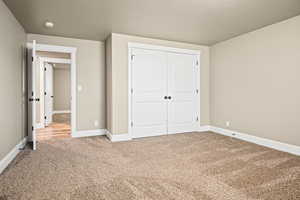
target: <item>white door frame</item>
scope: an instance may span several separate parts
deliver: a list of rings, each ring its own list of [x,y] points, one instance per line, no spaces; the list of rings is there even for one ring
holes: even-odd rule
[[[77,99],[76,76],[77,72],[76,63],[76,56],[77,48],[73,47],[58,46],[54,45],[41,44],[37,44],[36,47],[36,51],[46,51],[51,52],[66,53],[70,53],[71,55],[71,68],[70,66],[71,74],[71,123],[71,133],[72,137],[77,134],[76,133],[77,129],[76,124],[76,111]],[[68,59],[60,59],[52,58],[51,60],[55,62],[56,61],[65,61]],[[27,43],[27,48],[32,48],[32,43]]]
[[[71,66],[72,62],[71,59],[52,58],[50,57],[39,57],[41,74],[45,72],[44,69],[45,63],[65,64],[70,64]],[[43,128],[45,127],[45,117],[44,119],[45,113],[45,97],[42,95],[40,98],[40,103],[44,104],[42,105],[43,109],[41,109],[41,120],[40,118],[41,123],[36,127]],[[44,94],[45,90],[45,75],[43,75],[43,77],[41,79],[40,86],[40,90],[41,94]]]
[[[162,46],[146,44],[129,42],[128,45],[128,134],[130,139],[133,138],[132,131],[132,79],[132,62],[134,58],[134,55],[132,55],[132,49],[135,48],[140,49],[155,50],[165,52],[169,52],[176,53],[193,55],[197,56],[198,68],[197,72],[198,71],[196,79],[197,79],[197,87],[199,91],[197,108],[197,114],[199,117],[199,130],[200,128],[201,116],[200,112],[200,108],[201,102],[200,103],[201,98],[200,81],[201,62],[200,58],[201,52],[200,50],[193,50],[177,48]]]

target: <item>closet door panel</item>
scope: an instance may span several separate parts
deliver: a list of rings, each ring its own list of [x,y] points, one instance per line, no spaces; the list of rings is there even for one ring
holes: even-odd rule
[[[171,98],[168,104],[168,132],[169,134],[185,132],[191,132],[197,130],[198,124],[197,117],[197,71],[196,67],[197,57],[193,55],[185,54],[168,53],[168,94]]]
[[[167,102],[164,98],[167,93],[167,57],[165,53],[157,51],[138,49],[133,49],[132,52],[134,56],[131,69],[132,75],[132,134],[134,138],[152,136],[167,134]]]

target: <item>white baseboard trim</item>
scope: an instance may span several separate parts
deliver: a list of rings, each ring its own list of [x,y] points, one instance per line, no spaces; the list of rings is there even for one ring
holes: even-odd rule
[[[123,134],[112,134],[108,131],[107,131],[106,135],[109,139],[110,141],[114,142],[129,141],[133,139],[131,135],[127,133]],[[198,128],[197,129],[198,132],[203,132],[210,131],[210,126],[206,125],[208,126],[201,126]],[[169,135],[174,134],[178,134],[176,133],[172,133]],[[183,133],[181,132],[180,132],[178,133]]]
[[[246,141],[260,145],[264,146],[281,151],[289,153],[300,156],[300,147],[295,145],[288,144],[280,142],[251,135],[239,132],[221,128],[213,126],[206,125],[204,126],[200,126],[198,130],[198,132],[204,132],[209,131],[231,137]],[[131,135],[127,133],[123,134],[112,134],[108,131],[105,129],[98,129],[96,130],[78,131],[74,134],[71,136],[75,138],[80,137],[88,137],[93,136],[106,135],[112,143],[113,142],[129,141],[133,139],[132,138]],[[0,173],[1,171],[1,164],[0,166]],[[1,163],[2,165],[2,160]]]
[[[205,132],[210,131],[210,126],[208,125],[204,125],[206,126],[201,126],[199,127],[198,132]]]
[[[72,112],[69,110],[55,110],[57,111],[53,111],[52,114],[67,114]]]
[[[19,153],[21,148],[23,148],[26,144],[27,140],[26,136],[24,139],[11,150],[0,162],[0,175],[5,169],[13,160],[18,154]]]
[[[112,134],[108,131],[107,130],[106,135],[109,139],[112,142],[116,142],[127,141],[132,140],[132,139],[131,135],[127,133],[123,134]]]
[[[80,131],[76,131],[76,133],[72,133],[72,137],[74,138],[85,137],[97,136],[106,135],[106,129],[98,129],[94,130],[88,130]]]
[[[248,134],[242,133],[235,131],[230,130],[216,127],[212,126],[210,126],[210,131],[227,136],[228,136],[246,141],[260,145],[271,148],[281,151],[289,153],[300,156],[300,146],[293,145],[276,141],[259,137],[250,135]]]

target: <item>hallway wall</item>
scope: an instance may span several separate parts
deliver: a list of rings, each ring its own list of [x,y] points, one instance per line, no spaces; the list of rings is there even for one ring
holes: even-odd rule
[[[71,82],[70,65],[64,64],[57,64],[54,68],[53,75],[53,89],[54,95],[53,104],[54,102],[53,109],[55,111],[66,111],[64,110],[70,111],[71,109]]]

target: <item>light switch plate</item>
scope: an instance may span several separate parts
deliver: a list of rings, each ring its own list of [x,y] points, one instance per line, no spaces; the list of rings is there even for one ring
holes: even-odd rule
[[[97,127],[99,126],[99,124],[98,120],[95,120],[94,122],[94,126]]]
[[[78,85],[78,91],[81,92],[83,88],[82,87],[81,85]]]
[[[226,121],[226,127],[230,127],[230,122],[228,121]]]

